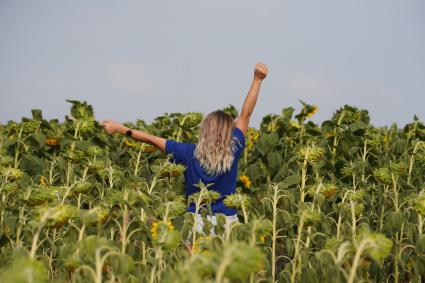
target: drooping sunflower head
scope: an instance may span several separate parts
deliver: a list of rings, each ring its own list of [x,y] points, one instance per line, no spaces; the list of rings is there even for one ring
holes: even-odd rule
[[[146,153],[151,153],[155,151],[156,149],[156,147],[152,145],[148,144],[143,144],[143,152]]]
[[[326,183],[328,184],[322,184],[322,188],[320,192],[324,195],[325,199],[328,199],[332,197],[337,191],[337,187],[336,185],[331,183]]]
[[[186,168],[184,165],[172,163],[168,163],[163,167],[161,168],[160,175],[163,177],[177,177],[183,174],[186,169]]]
[[[21,170],[17,168],[13,168],[13,167],[9,165],[8,167],[4,167],[0,168],[0,173],[4,176],[5,176],[7,180],[16,180],[20,178],[23,174],[24,172]]]
[[[424,216],[425,216],[425,195],[424,195],[420,197],[419,197],[415,200],[414,207],[415,210],[420,214]]]
[[[185,126],[190,128],[198,126],[201,122],[203,117],[202,113],[198,112],[189,112],[191,113],[187,113],[182,119],[180,123],[181,123],[182,126],[184,124]]]
[[[391,175],[390,170],[386,167],[380,167],[382,168],[377,168],[373,170],[373,175],[375,179],[384,184],[390,184],[391,182]]]
[[[305,146],[301,146],[298,150],[297,154],[300,160],[306,160],[312,162],[319,160],[323,156],[325,152],[323,148],[313,143],[310,144]]]
[[[228,207],[237,209],[241,209],[245,207],[249,207],[251,203],[249,198],[246,194],[242,194],[238,193],[236,194],[232,194],[227,196],[224,200],[224,204]]]

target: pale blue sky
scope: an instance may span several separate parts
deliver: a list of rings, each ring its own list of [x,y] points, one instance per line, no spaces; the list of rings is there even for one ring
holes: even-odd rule
[[[63,118],[70,108],[65,99],[85,100],[93,105],[97,119],[111,118],[121,121],[134,121],[138,118],[149,121],[165,112],[201,111],[205,113],[232,104],[240,108],[250,83],[253,67],[258,60],[270,65],[270,74],[264,83],[253,118],[253,125],[258,125],[260,118],[269,113],[279,113],[283,107],[293,106],[299,109],[298,99],[320,106],[314,119],[317,123],[329,118],[338,107],[347,104],[368,109],[374,125],[389,125],[394,122],[403,125],[411,121],[415,113],[424,121],[425,88],[425,0],[388,0],[254,1],[246,0],[112,1],[104,0],[42,1],[15,1],[0,0],[0,122],[19,119],[23,116],[30,116],[31,108],[41,108],[46,118]]]

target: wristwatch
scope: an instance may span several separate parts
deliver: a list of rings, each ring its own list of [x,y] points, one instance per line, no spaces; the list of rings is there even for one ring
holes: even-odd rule
[[[132,130],[130,129],[128,129],[125,134],[126,134],[127,137],[132,137]]]

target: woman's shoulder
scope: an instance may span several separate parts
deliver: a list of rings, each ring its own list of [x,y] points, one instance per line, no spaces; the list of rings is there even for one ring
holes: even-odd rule
[[[185,149],[187,151],[194,151],[196,147],[196,144],[190,143],[179,143],[181,147]]]
[[[233,136],[236,137],[241,140],[245,140],[245,136],[243,132],[240,128],[236,127],[234,127],[233,132]]]
[[[173,154],[174,158],[174,160],[178,163],[187,163],[190,158],[193,154],[193,153],[195,146],[195,144],[178,142],[174,140],[168,140],[166,141],[165,152],[168,154]]]
[[[242,146],[240,147],[244,147],[245,143],[245,137],[242,131],[242,130],[237,127],[235,127],[233,131],[233,135],[234,141],[236,144]]]

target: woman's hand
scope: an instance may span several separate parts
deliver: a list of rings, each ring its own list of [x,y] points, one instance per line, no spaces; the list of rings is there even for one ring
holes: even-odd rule
[[[121,124],[112,120],[105,120],[100,123],[100,124],[109,134],[113,134],[119,132],[117,133],[125,134],[128,129],[128,128]]]
[[[266,65],[262,63],[257,63],[255,67],[254,76],[255,79],[262,80],[268,75],[268,69],[267,65]]]

